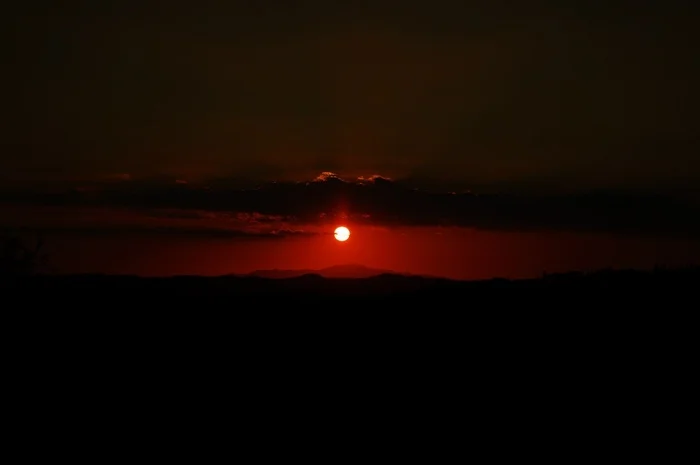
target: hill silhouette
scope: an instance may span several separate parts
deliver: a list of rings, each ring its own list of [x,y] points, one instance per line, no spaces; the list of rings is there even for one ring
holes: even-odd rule
[[[700,283],[700,267],[674,270],[604,270],[593,273],[569,273],[546,275],[538,279],[466,281],[385,274],[360,279],[328,278],[312,274],[284,279],[227,276],[215,277],[186,276],[155,278],[108,275],[26,275],[0,279],[4,321],[20,347],[28,346],[27,341],[37,341],[32,347],[42,347],[42,357],[76,341],[80,354],[93,354],[99,346],[113,351],[157,349],[159,356],[174,350],[179,364],[193,348],[208,352],[197,360],[238,351],[245,359],[261,360],[260,366],[305,346],[308,352],[294,360],[321,359],[324,367],[338,363],[337,353],[364,353],[367,364],[384,373],[399,353],[412,363],[431,352],[430,365],[442,362],[449,373],[466,360],[484,360],[495,370],[524,352],[523,365],[529,371],[534,360],[555,359],[549,373],[560,373],[561,367],[576,366],[578,354],[601,353],[599,366],[609,366],[614,373],[629,363],[631,353],[649,346],[658,357],[658,347],[675,347],[695,340],[683,331],[695,331],[693,306]],[[653,358],[638,352],[645,365]],[[154,363],[137,355],[135,363]],[[99,366],[103,361],[97,354],[92,365]],[[392,354],[377,359],[376,354]],[[694,352],[683,349],[680,354]]]
[[[368,278],[381,275],[399,275],[408,276],[408,274],[395,272],[390,270],[373,269],[359,264],[346,264],[333,266],[317,270],[306,269],[296,270],[273,269],[267,270],[257,270],[245,276],[275,279],[283,279],[294,278],[306,275],[317,275],[326,278],[346,278],[357,279]]]
[[[5,278],[0,285],[0,290],[6,298],[19,296],[26,302],[39,299],[51,306],[66,299],[72,304],[92,301],[92,305],[107,306],[115,301],[126,300],[135,305],[148,299],[161,304],[171,299],[179,303],[182,297],[196,297],[200,303],[207,299],[214,299],[226,308],[232,306],[251,308],[277,303],[285,305],[296,298],[310,305],[318,304],[328,308],[354,301],[362,301],[364,308],[380,302],[400,305],[405,308],[472,310],[484,311],[498,308],[497,304],[508,304],[510,309],[538,308],[546,304],[553,304],[562,311],[576,306],[586,306],[593,312],[606,308],[639,308],[650,305],[654,298],[657,305],[685,307],[689,296],[693,296],[700,284],[700,267],[671,270],[659,269],[648,271],[622,270],[603,270],[591,273],[576,272],[545,275],[537,279],[494,279],[479,281],[458,281],[440,278],[391,274],[373,274],[380,271],[362,267],[342,266],[323,270],[328,276],[367,273],[371,277],[325,277],[316,272],[295,271],[303,275],[285,278],[281,269],[274,278],[257,276],[228,276],[214,277],[184,276],[153,278],[111,275],[34,275]],[[241,297],[256,298],[252,300],[234,300]]]

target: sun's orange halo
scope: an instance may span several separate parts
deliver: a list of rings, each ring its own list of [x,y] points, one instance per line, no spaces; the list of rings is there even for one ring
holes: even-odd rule
[[[334,235],[335,239],[342,242],[346,241],[349,237],[350,236],[350,232],[348,228],[343,226],[342,226],[335,228]]]

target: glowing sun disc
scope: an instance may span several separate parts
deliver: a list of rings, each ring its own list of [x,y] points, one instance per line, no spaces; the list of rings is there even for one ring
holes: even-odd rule
[[[350,232],[348,228],[342,226],[335,229],[334,234],[335,239],[342,242],[347,240],[350,236]]]

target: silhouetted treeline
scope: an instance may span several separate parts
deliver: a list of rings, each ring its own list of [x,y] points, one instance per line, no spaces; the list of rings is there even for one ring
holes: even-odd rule
[[[48,255],[43,250],[44,243],[42,238],[37,238],[35,242],[30,245],[26,240],[14,235],[5,235],[0,238],[0,277],[7,277],[31,275],[45,271],[48,260]]]

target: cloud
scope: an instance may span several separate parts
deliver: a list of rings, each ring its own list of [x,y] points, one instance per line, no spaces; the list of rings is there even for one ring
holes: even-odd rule
[[[51,227],[29,228],[14,228],[7,231],[14,235],[26,233],[37,234],[41,236],[80,235],[93,237],[97,236],[130,235],[145,236],[143,235],[207,238],[213,238],[230,239],[234,238],[279,239],[291,237],[298,237],[313,236],[317,233],[300,230],[272,230],[268,232],[259,232],[217,228],[157,226],[133,225],[135,226],[86,226]]]
[[[287,218],[274,215],[265,215],[255,212],[228,212],[170,208],[164,209],[150,209],[136,206],[130,207],[105,205],[88,207],[75,205],[51,205],[47,206],[33,205],[11,206],[0,206],[0,232],[9,234],[36,233],[54,236],[64,234],[82,234],[93,236],[118,234],[122,235],[137,234],[173,235],[218,238],[263,238],[276,239],[288,237],[310,236],[318,234],[318,230],[312,227],[305,228],[294,224]]]
[[[361,176],[357,178],[356,183],[360,185],[366,185],[383,186],[388,187],[393,184],[393,179],[379,175],[373,175],[366,178]]]
[[[481,195],[469,192],[421,190],[406,182],[376,175],[346,180],[333,172],[323,172],[310,182],[263,182],[252,188],[213,187],[204,184],[155,181],[149,182],[133,180],[117,184],[97,185],[93,189],[46,195],[26,194],[23,198],[15,193],[12,198],[25,204],[98,209],[110,208],[113,213],[101,219],[108,223],[125,212],[138,217],[139,222],[153,227],[175,227],[185,230],[198,229],[202,231],[223,230],[222,234],[252,234],[279,237],[297,234],[313,234],[329,223],[347,221],[378,226],[407,225],[435,225],[497,230],[566,230],[656,234],[699,235],[700,231],[700,203],[695,197],[607,192],[598,192],[552,195],[513,195],[497,194]]]
[[[324,172],[323,172],[318,176],[314,179],[314,182],[344,182],[344,180],[334,173],[332,172],[326,171]]]

